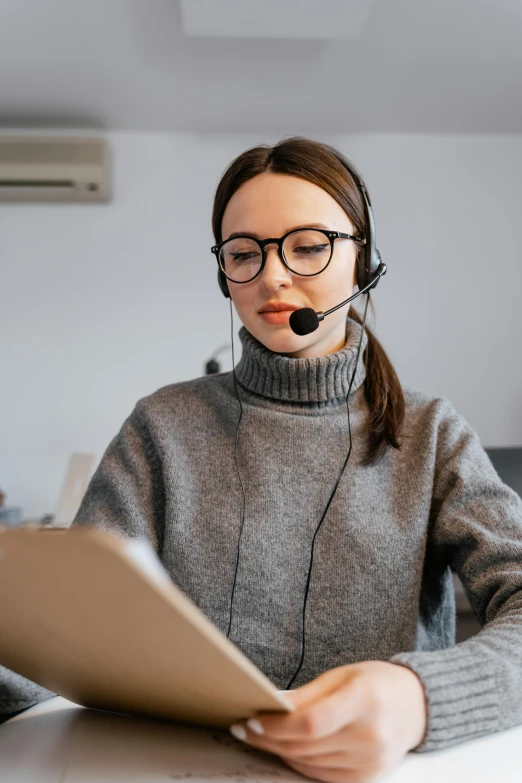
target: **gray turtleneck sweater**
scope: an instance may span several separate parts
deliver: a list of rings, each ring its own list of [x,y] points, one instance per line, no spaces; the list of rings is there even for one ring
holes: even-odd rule
[[[343,479],[317,536],[306,613],[306,655],[295,688],[333,667],[368,660],[383,660],[411,668],[419,676],[427,696],[428,729],[419,751],[437,749],[522,723],[522,500],[501,481],[474,431],[449,401],[406,389],[405,436],[401,450],[389,449],[380,463],[362,467],[368,409],[363,392],[365,368],[362,358],[367,334],[349,400],[353,448]],[[238,463],[247,498],[234,601],[230,639],[282,690],[298,667],[301,649],[302,611],[312,538],[346,456],[349,442],[345,399],[361,327],[348,318],[346,347],[337,353],[312,359],[295,359],[272,353],[241,328],[243,354],[236,371],[243,412],[238,439]],[[85,495],[74,524],[90,524],[151,542],[172,578],[223,633],[227,633],[243,497],[234,462],[234,447],[239,411],[231,372],[167,386],[140,400],[107,449]],[[0,674],[0,711],[15,711],[50,696],[49,692],[4,669]],[[483,628],[475,637],[455,645],[455,605],[451,569],[458,573]]]

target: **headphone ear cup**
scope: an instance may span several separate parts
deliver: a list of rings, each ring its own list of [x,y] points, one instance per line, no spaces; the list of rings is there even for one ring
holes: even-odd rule
[[[372,290],[376,287],[379,282],[381,278],[381,271],[383,276],[386,272],[386,265],[382,265],[381,256],[377,248],[375,248],[372,257],[372,273],[371,278],[374,279],[375,277],[375,282],[370,290]],[[384,270],[380,270],[382,266],[384,266]]]
[[[218,268],[218,284],[221,291],[225,298],[231,298],[229,289],[227,279],[222,270]]]
[[[365,248],[364,246],[358,254],[356,265],[357,265],[356,272],[356,280],[359,290],[365,287],[367,275],[366,276],[365,255]]]
[[[381,255],[377,248],[370,248],[369,258],[366,262],[366,254],[364,251],[359,254],[357,261],[356,281],[359,289],[360,290],[370,284],[377,274],[380,269],[381,261]],[[371,290],[376,287],[380,279],[378,275],[375,283]]]

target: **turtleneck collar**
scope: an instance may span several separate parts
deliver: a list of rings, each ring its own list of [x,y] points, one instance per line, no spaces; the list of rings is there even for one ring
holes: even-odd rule
[[[239,383],[249,391],[275,400],[308,403],[327,403],[346,398],[353,369],[362,327],[349,316],[346,323],[346,344],[340,351],[322,356],[311,358],[293,358],[271,351],[261,343],[243,326],[239,332],[243,350],[241,358],[236,367],[236,376]],[[362,358],[369,338],[364,330],[358,364],[350,394],[350,398],[364,382],[366,375],[366,368]]]

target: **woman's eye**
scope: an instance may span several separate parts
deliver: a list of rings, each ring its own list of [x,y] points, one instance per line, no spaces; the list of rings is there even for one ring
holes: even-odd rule
[[[298,253],[305,255],[309,255],[323,252],[327,246],[325,243],[320,245],[306,246],[302,246],[295,248],[293,252]]]
[[[232,259],[236,262],[240,262],[248,260],[250,260],[254,257],[258,256],[258,254],[254,251],[246,253],[233,253],[232,255]]]

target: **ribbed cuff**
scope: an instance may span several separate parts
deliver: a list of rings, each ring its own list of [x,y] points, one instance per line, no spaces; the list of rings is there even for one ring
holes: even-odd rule
[[[419,752],[437,750],[499,730],[500,702],[499,691],[491,660],[485,661],[480,652],[457,645],[443,650],[400,653],[390,658],[388,662],[405,666],[415,672],[421,681],[425,691],[428,712],[426,733],[420,745],[412,750]]]

